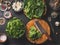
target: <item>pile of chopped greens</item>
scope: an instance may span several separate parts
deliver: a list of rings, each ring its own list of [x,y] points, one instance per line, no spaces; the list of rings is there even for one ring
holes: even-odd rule
[[[22,35],[23,37],[23,35],[25,31],[24,25],[21,20],[15,17],[13,17],[8,23],[6,29],[6,31],[7,35],[13,38],[20,38]]]
[[[33,25],[30,29],[29,34],[29,38],[32,38],[30,39],[35,40],[41,37],[41,34]]]
[[[29,19],[36,18],[40,18],[42,15],[44,11],[45,4],[44,4],[43,0],[24,0],[24,10],[25,14]]]

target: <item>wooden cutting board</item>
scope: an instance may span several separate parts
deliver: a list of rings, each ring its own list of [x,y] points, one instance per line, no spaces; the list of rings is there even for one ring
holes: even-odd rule
[[[34,41],[30,39],[28,35],[29,33],[30,27],[33,26],[34,26],[34,21],[37,20],[38,20],[41,25],[45,30],[48,34],[49,36],[50,34],[50,28],[47,22],[41,19],[34,19],[30,21],[29,21],[26,26],[27,30],[26,31],[26,36],[28,40],[32,43],[40,44],[45,42],[48,38],[44,33],[42,36],[42,37]]]

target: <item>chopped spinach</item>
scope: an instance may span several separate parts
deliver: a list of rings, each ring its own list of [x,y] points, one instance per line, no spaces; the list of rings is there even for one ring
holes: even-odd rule
[[[24,33],[25,32],[25,28],[23,22],[19,19],[15,17],[14,17],[10,20],[9,21],[7,25],[6,30],[7,35],[13,38],[17,38],[21,37]]]
[[[33,25],[30,29],[29,33],[29,37],[33,40],[35,40],[41,37],[41,34]]]
[[[25,14],[29,19],[36,18],[40,18],[44,11],[45,4],[44,4],[43,0],[24,0],[24,10]]]

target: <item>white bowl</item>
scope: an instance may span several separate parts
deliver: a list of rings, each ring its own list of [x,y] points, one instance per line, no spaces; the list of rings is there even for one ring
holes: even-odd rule
[[[4,17],[8,19],[12,17],[12,15],[10,11],[5,11],[4,13]],[[8,14],[8,15],[7,16],[7,14]]]
[[[2,43],[6,42],[7,38],[6,34],[0,33],[0,43]]]

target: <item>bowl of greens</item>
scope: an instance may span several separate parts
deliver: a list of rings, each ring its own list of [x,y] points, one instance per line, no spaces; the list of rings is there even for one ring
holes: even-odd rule
[[[7,35],[12,38],[19,38],[23,36],[25,32],[25,28],[23,22],[21,21],[22,20],[15,17],[14,17],[10,20],[9,20],[8,24],[7,22],[6,31]]]
[[[36,18],[40,18],[43,14],[44,13],[46,8],[45,3],[45,1],[43,0],[24,0],[24,13],[29,19]]]

